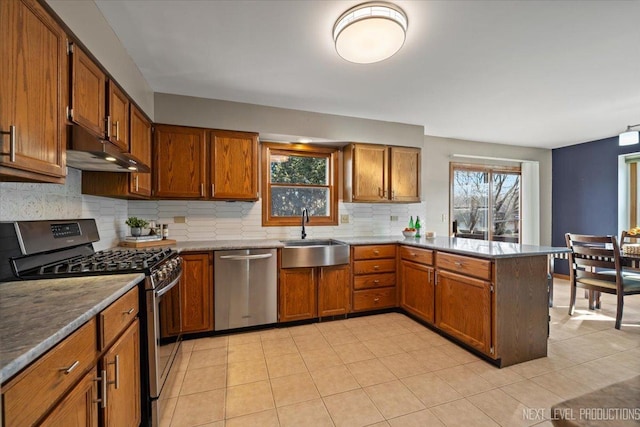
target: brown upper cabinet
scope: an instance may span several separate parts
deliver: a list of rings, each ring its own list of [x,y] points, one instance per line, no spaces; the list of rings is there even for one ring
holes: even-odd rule
[[[154,187],[153,196],[159,198],[227,200],[257,200],[258,196],[258,147],[258,133],[223,131],[168,125],[156,125],[153,149],[154,157],[154,169],[153,173]]]
[[[69,118],[74,122],[89,130],[100,137],[106,135],[106,118],[105,111],[106,103],[105,99],[106,95],[106,75],[94,61],[81,49],[76,45],[70,44],[71,64],[71,103],[69,111]]]
[[[387,146],[361,143],[347,145],[343,150],[344,160],[344,188],[343,197],[345,202],[420,202],[420,189],[421,169],[420,162],[421,148]]]
[[[82,175],[82,193],[100,196],[133,199],[145,199],[150,197],[152,192],[151,173],[140,173],[84,171]],[[138,162],[147,166],[151,166],[152,125],[146,116],[132,103],[129,108],[130,116],[128,120],[129,136],[129,147],[128,151]]]
[[[233,200],[258,200],[258,135],[254,133],[216,130],[209,132],[210,162],[210,197],[216,199]]]
[[[64,113],[67,100],[67,61],[66,48],[67,38],[64,31],[36,0],[0,1],[0,27],[3,35],[0,39],[0,115],[0,181],[27,181],[63,183],[65,178],[66,118]]]
[[[110,141],[124,152],[129,152],[129,134],[128,130],[130,102],[125,93],[110,79],[107,84],[108,100],[107,131],[107,136]]]

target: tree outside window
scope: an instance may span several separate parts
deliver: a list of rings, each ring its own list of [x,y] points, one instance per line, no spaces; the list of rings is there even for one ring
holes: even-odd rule
[[[305,207],[308,211],[310,216],[310,225],[337,225],[337,189],[334,185],[337,181],[337,148],[319,147],[307,145],[298,145],[263,143],[263,225],[299,225],[301,212]]]
[[[499,241],[519,242],[520,226],[520,168],[512,168],[451,164],[451,173],[451,211],[453,220],[457,221],[457,229],[456,236],[460,237]]]

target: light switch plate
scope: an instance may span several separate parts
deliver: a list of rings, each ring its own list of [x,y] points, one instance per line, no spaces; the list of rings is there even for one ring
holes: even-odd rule
[[[186,217],[184,216],[174,216],[173,219],[174,219],[174,223],[179,224],[186,223]]]
[[[341,216],[341,220],[340,218],[341,223],[345,224],[349,223],[349,216],[348,214],[344,214],[342,215]]]
[[[398,221],[398,216],[396,215],[391,215],[390,217],[390,221]]]

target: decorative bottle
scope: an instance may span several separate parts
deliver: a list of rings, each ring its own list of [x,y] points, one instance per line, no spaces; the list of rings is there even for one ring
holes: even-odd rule
[[[408,226],[408,228],[413,229],[414,227],[414,223],[413,218],[411,215],[410,220]]]
[[[421,230],[421,226],[419,216],[417,216],[416,219],[414,227],[416,229],[416,233],[415,237],[418,238],[422,237],[421,236],[420,232]]]

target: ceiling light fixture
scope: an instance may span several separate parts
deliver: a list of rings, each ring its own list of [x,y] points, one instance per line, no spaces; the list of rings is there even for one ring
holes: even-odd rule
[[[404,44],[408,23],[407,17],[403,10],[393,4],[384,2],[371,2],[361,4],[344,12],[336,22],[333,29],[333,37],[337,53],[343,58],[350,62],[365,64],[378,62],[387,59],[396,53]]]
[[[640,141],[640,131],[636,130],[631,130],[636,127],[640,127],[640,123],[635,125],[631,125],[627,126],[627,128],[625,132],[619,134],[619,146],[624,146],[638,144]]]

